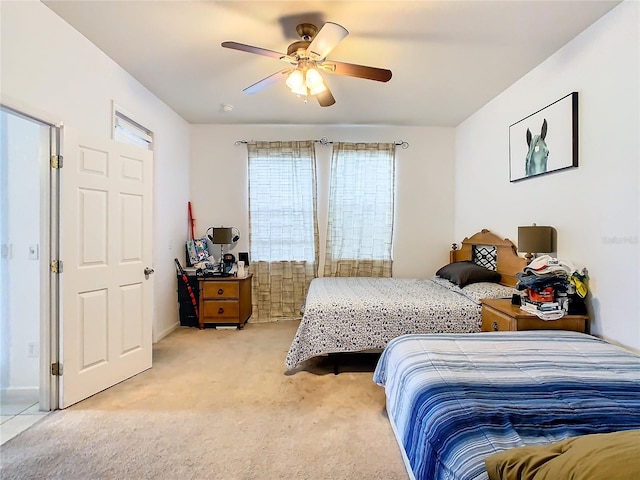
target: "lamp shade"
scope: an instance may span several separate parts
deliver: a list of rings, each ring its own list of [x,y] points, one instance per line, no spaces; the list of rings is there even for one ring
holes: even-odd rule
[[[213,235],[211,240],[213,244],[229,244],[233,243],[233,229],[230,227],[213,227]]]
[[[326,90],[326,86],[324,84],[323,79],[317,69],[313,68],[309,68],[306,73],[306,85],[311,95],[315,95],[322,92]]]
[[[305,77],[303,71],[297,68],[289,74],[285,83],[294,93],[299,94],[302,92],[306,93]]]
[[[518,226],[518,251],[522,252],[541,253],[550,253],[555,251],[554,238],[554,231],[553,227],[547,226]]]

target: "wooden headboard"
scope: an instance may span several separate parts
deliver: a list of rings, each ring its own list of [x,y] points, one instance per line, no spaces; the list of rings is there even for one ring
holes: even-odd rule
[[[475,260],[474,253],[477,247],[495,247],[496,257],[496,271],[502,275],[500,284],[511,286],[515,286],[518,280],[515,274],[522,271],[527,264],[526,259],[518,256],[515,244],[508,239],[502,239],[486,229],[484,229],[479,232],[463,240],[460,249],[454,242],[450,255],[450,262],[469,260]]]

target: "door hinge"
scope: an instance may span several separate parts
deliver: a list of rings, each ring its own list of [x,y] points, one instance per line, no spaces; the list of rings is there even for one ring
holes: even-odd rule
[[[53,155],[51,158],[51,168],[55,169],[59,169],[63,167],[63,156],[61,155]]]
[[[57,274],[62,273],[63,269],[63,262],[59,260],[53,260],[50,265],[51,268],[51,272]]]
[[[62,365],[58,362],[56,362],[51,364],[51,375],[54,376],[62,376],[63,372]]]

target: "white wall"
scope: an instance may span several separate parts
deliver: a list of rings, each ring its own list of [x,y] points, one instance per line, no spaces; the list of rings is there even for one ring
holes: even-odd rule
[[[558,231],[557,257],[588,268],[591,279],[591,332],[632,348],[640,349],[640,263],[639,248],[640,70],[639,33],[640,3],[629,0],[620,5],[460,125],[456,133],[455,201],[455,232],[457,237],[484,226],[517,242],[517,225],[553,225]],[[579,92],[579,168],[555,173],[514,183],[509,183],[508,126],[573,91]]]
[[[113,101],[134,115],[137,120],[155,133],[154,159],[155,163],[154,200],[154,243],[153,247],[155,292],[153,336],[155,341],[170,331],[178,322],[176,302],[176,276],[173,258],[179,255],[187,233],[187,208],[189,181],[189,126],[185,121],[73,28],[40,2],[0,2],[1,24],[1,100],[35,116],[45,116],[47,120],[59,121],[89,133],[111,138],[111,114]]]
[[[438,268],[447,262],[451,243],[457,241],[453,236],[453,184],[454,128],[435,128],[358,126],[238,126],[194,125],[192,129],[191,182],[191,195],[196,223],[196,236],[203,236],[208,226],[237,226],[243,235],[233,252],[248,251],[247,160],[246,145],[234,146],[235,140],[297,140],[326,138],[331,141],[368,142],[388,142],[403,140],[409,143],[409,149],[396,148],[396,224],[393,255],[394,261],[393,271],[395,277],[425,277],[433,275]],[[323,260],[326,227],[331,146],[316,144],[318,175],[318,201],[321,255]]]

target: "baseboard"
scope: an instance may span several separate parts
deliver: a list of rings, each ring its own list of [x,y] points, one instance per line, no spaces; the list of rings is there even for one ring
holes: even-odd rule
[[[640,354],[640,350],[635,348],[621,343],[608,337],[599,335],[591,334],[594,336],[596,336],[600,338],[608,343],[621,347],[636,354]]]
[[[175,330],[180,326],[179,322],[177,322],[171,326],[163,331],[158,333],[159,334],[155,336],[153,343],[156,343],[161,340],[165,337],[167,336]]]
[[[0,390],[0,397],[3,403],[20,403],[34,400],[37,402],[39,398],[39,387],[2,387]]]

